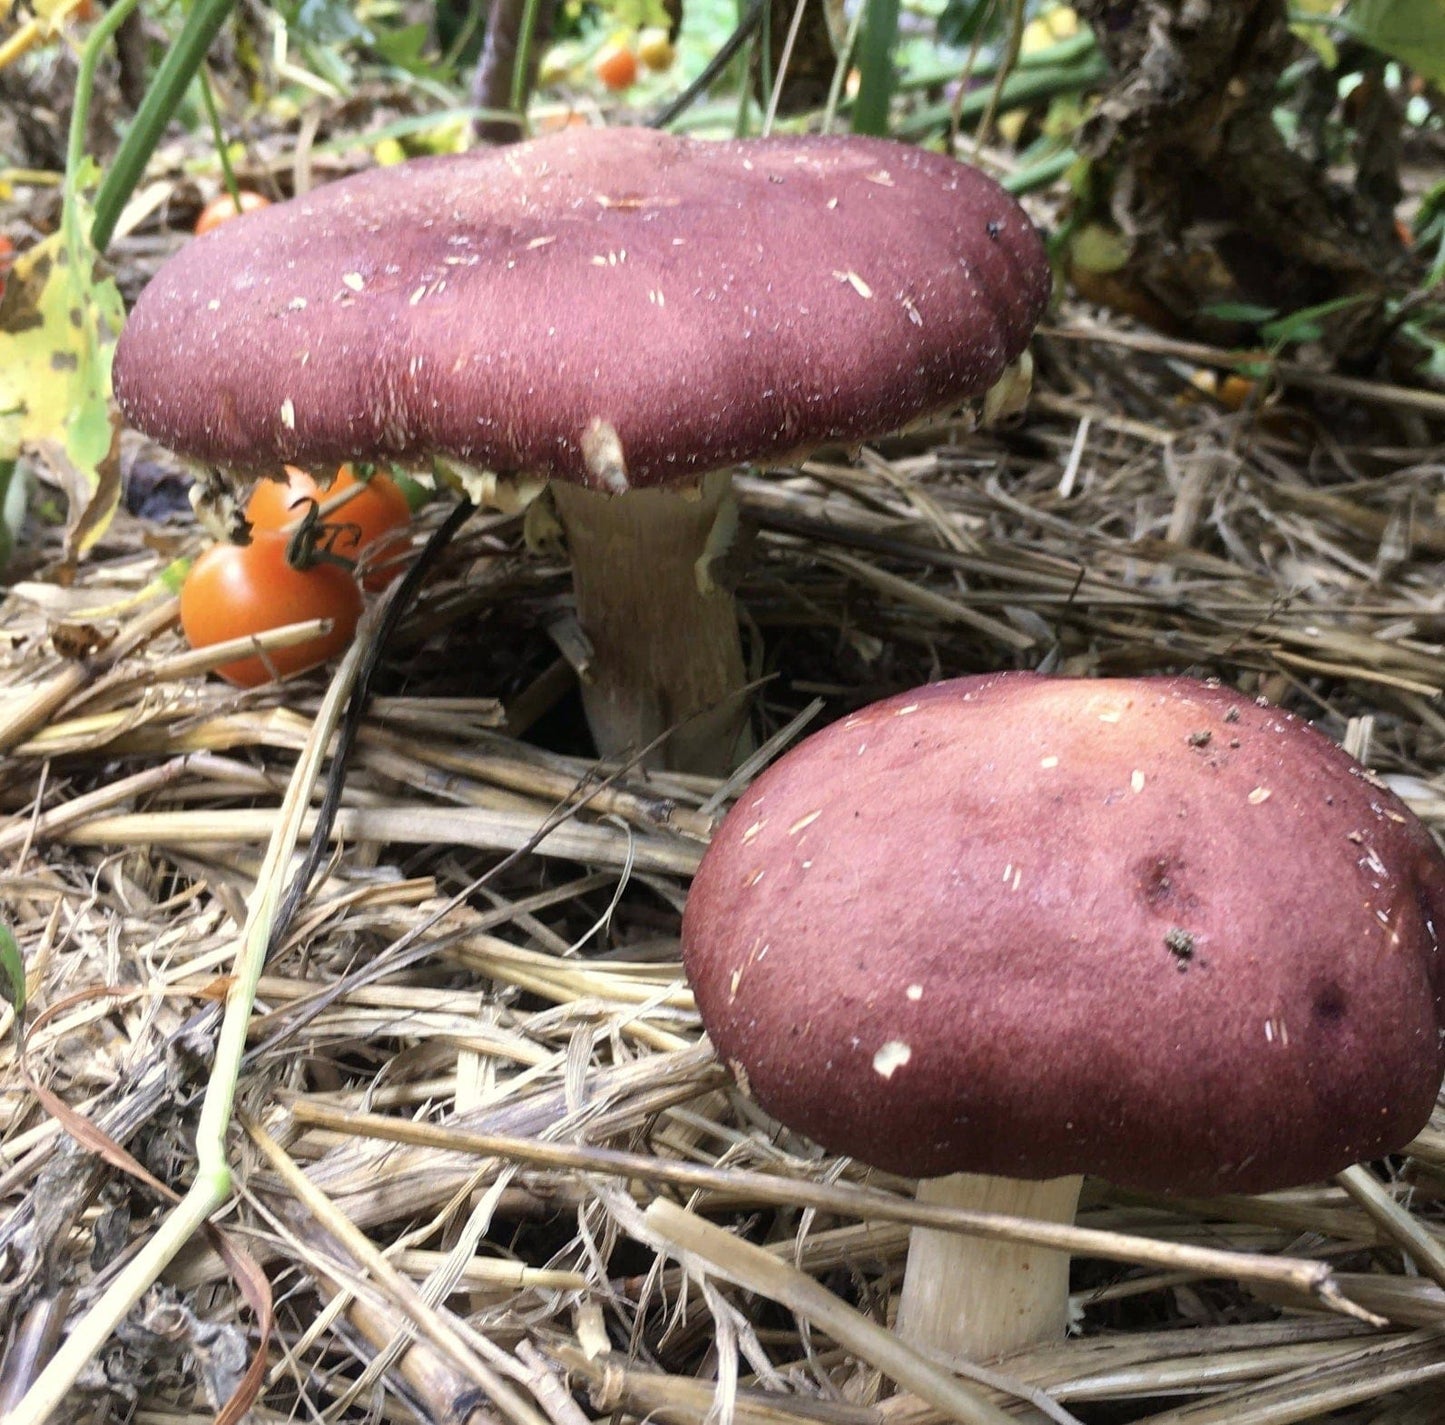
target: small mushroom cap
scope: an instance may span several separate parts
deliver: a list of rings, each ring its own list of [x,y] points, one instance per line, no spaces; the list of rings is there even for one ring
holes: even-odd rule
[[[832,1149],[899,1173],[929,1177],[959,1171],[1032,1178],[1094,1172],[1120,1184],[1167,1192],[1263,1191],[1313,1180],[1406,1143],[1427,1121],[1441,1080],[1445,857],[1398,799],[1306,722],[1218,687],[1183,679],[1074,680],[1018,673],[941,683],[870,706],[809,739],[757,780],[721,826],[694,882],[683,923],[684,957],[715,1049],[769,1112]]]
[[[781,457],[829,440],[878,436],[986,390],[1023,350],[1048,297],[1050,274],[1039,236],[1015,201],[984,175],[949,158],[883,140],[843,137],[701,142],[643,130],[571,130],[508,148],[419,160],[341,180],[191,242],[163,267],[136,304],[116,352],[113,383],[123,411],[138,428],[193,459],[245,471],[354,458],[421,460],[442,453],[494,471],[543,474],[610,491],[681,481],[734,462]]]

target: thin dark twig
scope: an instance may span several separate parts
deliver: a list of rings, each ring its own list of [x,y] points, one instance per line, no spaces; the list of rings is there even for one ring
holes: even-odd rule
[[[380,658],[431,565],[476,507],[462,498],[432,535],[409,567],[383,609],[379,628],[363,661],[337,735],[337,739],[315,825],[303,861],[290,882],[276,912],[267,948],[268,960],[282,944],[327,851],[330,833],[339,809],[349,759],[370,695],[371,683]]]
[[[653,128],[665,128],[679,117],[709,89],[751,37],[760,25],[768,0],[752,0],[732,32],[696,79],[680,94],[661,109],[648,121],[647,126]]]
[[[670,727],[637,752],[634,758],[594,781],[589,777],[579,778],[572,794],[556,803],[531,837],[464,886],[404,934],[375,959],[329,983],[311,999],[291,1006],[286,1021],[273,1033],[247,1050],[245,1061],[248,1066],[279,1047],[343,995],[397,973],[434,954],[443,947],[468,935],[464,929],[429,938],[423,938],[452,912],[469,902],[483,887],[532,854],[546,837],[589,805],[600,794],[610,788],[672,734]],[[272,951],[278,942],[272,939]]]

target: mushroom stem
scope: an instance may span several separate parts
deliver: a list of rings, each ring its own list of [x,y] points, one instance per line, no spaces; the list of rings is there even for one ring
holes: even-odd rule
[[[553,481],[552,493],[571,556],[578,618],[594,653],[582,685],[584,708],[600,755],[607,758],[635,753],[673,727],[672,737],[646,760],[647,765],[721,776],[747,751],[742,744],[747,712],[743,690],[747,682],[732,591],[711,582],[707,567],[717,551],[714,530],[725,530],[731,517],[731,472],[718,470],[687,491],[643,489],[613,496]]]
[[[900,1335],[911,1344],[952,1356],[985,1361],[1039,1342],[1062,1339],[1067,1324],[1069,1258],[1067,1252],[918,1227],[911,1234],[897,1323]],[[919,1182],[917,1199],[928,1203],[1065,1223],[1073,1223],[1082,1184],[1080,1175],[1037,1181],[973,1174],[955,1174]]]

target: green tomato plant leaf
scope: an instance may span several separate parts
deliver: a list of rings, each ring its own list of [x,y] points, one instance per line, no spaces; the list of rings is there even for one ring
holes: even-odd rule
[[[437,61],[430,53],[430,27],[423,22],[399,28],[378,30],[372,38],[372,47],[383,60],[408,74],[423,75],[436,66]]]
[[[1345,17],[1346,27],[1362,42],[1406,65],[1426,80],[1438,83],[1445,80],[1445,4],[1440,0],[1352,0]]]

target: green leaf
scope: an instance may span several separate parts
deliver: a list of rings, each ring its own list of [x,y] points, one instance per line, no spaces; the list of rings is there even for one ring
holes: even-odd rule
[[[1440,0],[1353,0],[1345,16],[1346,28],[1367,45],[1407,65],[1423,78],[1436,82],[1445,81],[1445,4]]]
[[[1347,295],[1290,313],[1260,325],[1260,336],[1272,349],[1296,342],[1319,340],[1325,333],[1320,318],[1367,300],[1363,295]]]
[[[418,75],[425,74],[435,67],[436,62],[429,52],[430,27],[423,22],[396,29],[378,30],[372,38],[372,47],[379,56],[389,64],[409,74]]]
[[[373,38],[371,32],[357,17],[351,4],[346,0],[299,0],[299,3],[284,3],[278,7],[286,18],[289,28],[308,40],[323,45],[339,45],[370,42]]]
[[[392,466],[390,470],[391,477],[406,497],[409,507],[414,515],[434,497],[434,491],[421,483],[399,467]]]
[[[1204,315],[1220,320],[1256,324],[1268,321],[1278,315],[1278,308],[1243,302],[1232,303],[1225,302],[1205,306],[1202,310]]]
[[[171,594],[179,595],[193,562],[188,556],[169,562],[157,578],[159,583]]]
[[[0,922],[0,996],[14,1008],[17,1036],[22,1022],[26,1001],[26,979],[23,959],[15,938],[7,926]]]
[[[1431,262],[1431,270],[1421,283],[1422,291],[1432,288],[1445,279],[1445,178],[1436,183],[1422,196],[1413,224],[1413,231],[1416,247]]]

